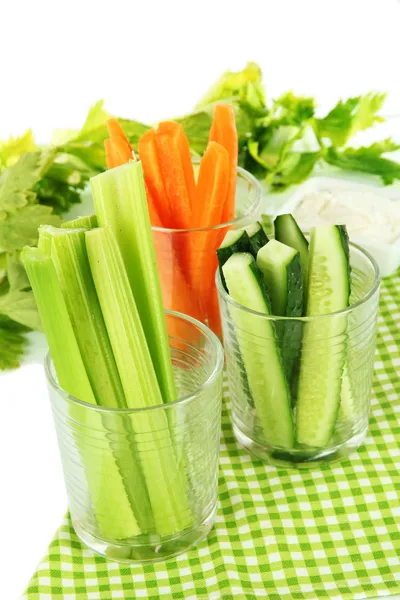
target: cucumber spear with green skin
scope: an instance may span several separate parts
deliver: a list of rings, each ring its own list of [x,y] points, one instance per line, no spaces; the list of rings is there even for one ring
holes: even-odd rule
[[[271,301],[273,315],[293,318],[302,316],[303,306],[303,296],[304,292],[302,280],[302,271],[300,261],[300,255],[298,251],[275,240],[271,240],[267,245],[260,249],[257,255],[257,264],[263,273],[264,279]],[[302,332],[302,323],[298,321],[276,320],[275,325],[287,381],[291,383],[294,366],[299,356]]]
[[[338,225],[323,225],[312,228],[310,237],[308,287],[306,301],[305,316],[319,316],[320,318],[306,323],[304,327],[296,415],[296,433],[298,443],[314,447],[325,447],[329,442],[335,427],[341,399],[342,379],[346,356],[346,341],[347,319],[346,315],[331,316],[328,314],[345,309],[349,305],[350,291],[350,272],[348,235],[345,227]],[[325,320],[322,315],[329,315]]]
[[[231,256],[223,267],[223,271],[230,297],[245,308],[258,312],[260,316],[229,304],[229,309],[235,328],[239,347],[243,360],[251,393],[256,409],[258,418],[263,429],[266,442],[275,447],[290,449],[294,443],[294,431],[289,387],[285,375],[273,325],[261,315],[271,315],[270,302],[261,271],[257,267],[254,257],[248,253],[236,253]]]

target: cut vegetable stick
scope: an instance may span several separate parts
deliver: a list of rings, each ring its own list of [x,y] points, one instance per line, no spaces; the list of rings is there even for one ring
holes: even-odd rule
[[[192,159],[189,142],[184,130],[183,126],[173,121],[165,121],[159,123],[156,134],[156,136],[165,134],[175,136],[177,143],[184,177],[191,207],[193,210],[193,206],[195,194],[195,180]]]
[[[38,248],[25,247],[21,254],[21,259],[25,267],[36,301],[52,359],[60,386],[71,395],[86,402],[95,404],[96,402],[86,371],[71,323],[53,263],[50,257]]]
[[[21,258],[26,270],[33,290],[59,384],[64,390],[76,398],[91,404],[97,404],[86,371],[53,263],[50,257],[37,248],[25,247],[21,254]],[[102,535],[107,538],[118,539],[138,535],[140,531],[125,490],[117,461],[113,456],[106,452],[92,454],[91,448],[78,437],[76,442],[85,472],[88,486],[88,490]],[[81,405],[71,403],[69,411],[71,418],[98,432],[103,430],[101,416]],[[129,478],[134,479],[132,469]]]
[[[226,149],[216,142],[210,142],[201,160],[197,183],[195,190],[195,200],[193,210],[191,228],[209,227],[221,224],[221,220],[228,188],[230,174],[229,169],[229,155]]]
[[[220,224],[228,187],[229,177],[229,155],[225,148],[215,142],[210,143],[201,161],[196,189],[195,204],[193,215],[193,227],[210,227]],[[190,283],[196,297],[201,299],[204,311],[209,312],[210,299],[214,285],[214,280],[217,263],[216,251],[220,244],[225,233],[218,230],[193,232],[194,242],[188,248],[190,264]]]
[[[234,110],[232,106],[227,104],[217,104],[214,108],[214,114],[213,121],[210,132],[209,140],[217,142],[223,146],[228,152],[230,159],[230,176],[227,194],[221,222],[225,223],[234,219],[235,215],[236,184],[237,174],[238,148],[238,140]]]
[[[150,222],[152,226],[162,228],[163,226],[162,220],[153,197],[150,191],[146,185],[146,194],[149,213],[150,218]]]
[[[203,321],[205,316],[201,313],[198,299],[191,289],[182,271],[174,245],[174,237],[166,231],[161,231],[153,230],[153,236],[156,252],[158,268],[161,284],[162,294],[164,306],[168,309],[186,314]],[[179,333],[180,327],[179,321],[173,321],[174,327],[173,337],[181,337]]]
[[[128,142],[127,142],[121,137],[113,137],[104,141],[107,163],[108,168],[111,169],[126,163],[130,160],[133,160],[133,156],[131,148]]]
[[[99,226],[109,226],[113,232],[121,252],[129,280],[135,299],[164,401],[172,401],[176,399],[176,393],[171,361],[159,276],[157,271],[156,256],[152,235],[141,161],[136,161],[105,172],[91,179],[91,184]]]
[[[159,216],[165,227],[172,227],[172,219],[166,201],[164,186],[158,161],[155,143],[155,130],[151,129],[139,138],[138,149],[139,147],[139,157],[142,163],[147,190],[154,204],[155,209]]]
[[[165,124],[161,123],[155,133],[155,143],[159,167],[165,191],[165,202],[169,218],[169,227],[186,229],[191,227],[191,221],[195,190],[194,175],[188,140],[181,125],[170,122]]]
[[[106,123],[110,138],[120,137],[124,139],[129,146],[129,147],[132,153],[132,147],[126,135],[124,130],[116,118],[109,118]]]
[[[84,229],[55,229],[51,234],[51,255],[57,274],[80,351],[97,403],[102,406],[111,407],[126,407],[123,390],[94,285],[91,274],[86,250]]]
[[[94,215],[78,217],[75,219],[67,221],[61,223],[61,228],[65,229],[69,229],[84,228],[90,229],[94,228],[98,226],[97,222],[97,218],[95,214]]]
[[[207,320],[209,328],[218,336],[221,337],[222,335],[222,328],[217,290],[215,286],[212,286],[210,293],[210,300],[207,313]]]
[[[99,228],[86,232],[86,242],[91,269],[124,391],[128,408],[143,408],[162,405],[163,401],[138,311],[119,248],[110,229]],[[139,439],[138,446],[138,456],[145,476],[157,531],[161,535],[169,535],[181,530],[189,525],[192,519],[188,505],[185,477],[178,469],[174,449],[170,435],[167,414],[161,410],[156,412],[136,414],[131,418],[131,424]]]

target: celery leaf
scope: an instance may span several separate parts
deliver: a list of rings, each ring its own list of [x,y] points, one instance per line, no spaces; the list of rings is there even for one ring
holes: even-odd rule
[[[25,346],[27,342],[23,334],[28,330],[25,327],[12,321],[7,316],[0,315],[0,370],[18,368],[20,365],[20,360],[23,354]]]

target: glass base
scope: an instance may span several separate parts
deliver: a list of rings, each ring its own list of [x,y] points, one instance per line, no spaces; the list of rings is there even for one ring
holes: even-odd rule
[[[320,466],[344,459],[350,454],[359,448],[364,440],[368,430],[368,422],[366,427],[352,437],[342,443],[328,448],[312,449],[307,450],[298,448],[288,451],[283,449],[273,448],[262,444],[250,438],[235,425],[233,425],[234,434],[240,446],[241,446],[255,457],[265,462],[277,467],[288,468],[302,468],[307,469]]]
[[[118,543],[98,538],[87,532],[77,522],[73,522],[74,529],[80,540],[91,550],[113,561],[132,564],[137,563],[153,563],[167,560],[187,551],[207,537],[213,526],[215,519],[217,507],[215,506],[206,519],[196,528],[182,533],[164,540],[159,540],[153,543],[147,537],[146,541],[141,542],[138,538],[131,540]]]

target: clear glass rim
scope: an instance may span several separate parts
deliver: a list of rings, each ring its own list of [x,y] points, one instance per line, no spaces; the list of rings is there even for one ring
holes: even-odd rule
[[[214,364],[212,371],[205,381],[191,393],[178,397],[175,401],[153,406],[140,408],[117,408],[105,407],[88,403],[73,396],[67,392],[59,385],[54,376],[51,369],[52,363],[50,352],[47,353],[44,362],[45,375],[48,383],[54,390],[66,400],[75,404],[103,413],[113,413],[130,414],[143,413],[153,411],[168,410],[172,407],[185,405],[195,401],[205,390],[213,384],[223,369],[224,361],[224,351],[221,343],[217,336],[205,325],[196,319],[178,312],[170,310],[165,310],[166,314],[180,319],[197,327],[203,333],[210,343]]]
[[[246,170],[238,166],[237,169],[237,174],[239,175],[254,187],[256,196],[255,200],[250,207],[247,208],[241,215],[230,221],[217,225],[209,227],[194,228],[188,229],[168,228],[152,226],[153,231],[165,233],[184,233],[214,231],[233,226],[236,228],[240,227],[240,223],[247,220],[249,216],[250,216],[260,208],[262,196],[262,189],[260,184],[254,176]],[[192,160],[193,164],[200,164],[200,159],[194,158]]]
[[[219,268],[217,268],[215,279],[218,293],[225,302],[249,314],[271,321],[284,321],[311,322],[324,319],[346,315],[352,312],[365,303],[374,295],[379,288],[381,281],[380,271],[377,263],[370,253],[362,248],[358,245],[351,242],[348,245],[360,252],[369,262],[374,274],[374,280],[372,285],[364,297],[344,309],[320,315],[297,317],[292,317],[268,315],[253,310],[243,306],[232,299],[230,295],[224,289],[220,275]],[[309,235],[306,231],[305,235]]]

